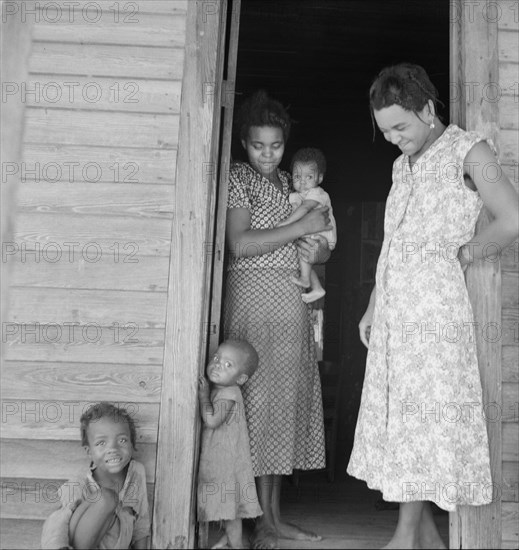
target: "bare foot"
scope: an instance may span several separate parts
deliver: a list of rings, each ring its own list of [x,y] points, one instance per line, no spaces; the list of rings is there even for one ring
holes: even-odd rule
[[[228,548],[228,539],[226,534],[224,534],[221,538],[215,545],[211,547],[212,549],[227,548]]]
[[[252,535],[251,536],[251,548],[256,549],[261,549],[272,550],[278,548],[278,536],[276,531],[273,527],[262,522],[256,522],[256,526]]]
[[[287,539],[303,541],[317,542],[322,540],[322,537],[310,531],[306,531],[293,524],[281,522],[276,524],[276,529],[279,537],[283,539]]]
[[[293,276],[294,277],[290,277],[291,282],[292,282],[298,286],[303,287],[301,288],[306,288],[310,287],[310,281],[311,280],[307,279],[300,278]]]
[[[313,290],[307,293],[303,293],[301,296],[302,300],[306,303],[310,303],[315,301],[323,297],[326,293],[324,289],[320,289],[316,290]]]
[[[419,543],[417,539],[405,537],[406,538],[400,537],[393,537],[387,545],[382,548],[384,549],[418,549],[422,548]]]

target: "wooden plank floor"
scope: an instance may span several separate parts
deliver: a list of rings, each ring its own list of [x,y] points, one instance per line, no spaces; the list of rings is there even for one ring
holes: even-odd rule
[[[309,543],[281,540],[279,547],[283,549],[331,549],[335,548],[350,549],[371,549],[382,548],[390,539],[396,526],[398,515],[398,509],[389,509],[377,510],[376,505],[380,498],[380,493],[368,489],[365,483],[349,477],[337,480],[333,483],[328,482],[324,473],[318,472],[300,476],[298,489],[287,480],[284,481],[282,496],[282,512],[286,520],[320,534],[324,539],[319,542]],[[435,519],[444,542],[448,545],[448,529],[449,519],[448,514],[435,509]],[[211,524],[209,544],[214,544],[219,537],[218,526]],[[246,538],[254,526],[252,522],[246,521],[243,526]]]

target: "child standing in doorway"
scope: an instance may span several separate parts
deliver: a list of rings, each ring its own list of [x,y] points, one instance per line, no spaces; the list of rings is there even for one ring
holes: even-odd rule
[[[332,229],[318,233],[327,240],[330,251],[335,248],[337,237],[336,225],[329,195],[320,187],[326,171],[326,160],[322,152],[315,148],[304,148],[297,151],[292,160],[292,184],[295,191],[289,194],[289,200],[294,212],[287,218],[276,226],[280,227],[298,221],[310,211],[319,206],[327,206]],[[326,294],[316,273],[309,262],[305,260],[304,256],[300,255],[299,259],[300,271],[299,277],[291,277],[292,282],[306,289],[310,286],[310,291],[302,294],[301,297],[304,302],[309,303],[316,301]]]
[[[386,548],[445,548],[434,521],[429,501],[448,511],[454,511],[458,505],[486,505],[493,499],[488,443],[475,341],[472,329],[475,325],[464,276],[465,268],[475,260],[481,260],[495,249],[490,242],[504,249],[518,236],[519,212],[517,194],[500,168],[498,179],[485,178],[488,165],[499,166],[491,142],[477,133],[465,131],[453,124],[445,126],[437,116],[437,92],[423,68],[413,64],[400,64],[383,69],[370,88],[370,104],[373,118],[386,140],[397,146],[402,153],[393,164],[393,184],[386,203],[383,244],[377,266],[376,281],[368,307],[359,325],[361,341],[368,347],[367,364],[353,450],[347,472],[367,482],[368,487],[382,491],[384,500],[400,503],[399,519],[394,535]],[[483,204],[493,216],[492,221],[474,236],[476,223]]]
[[[208,364],[206,372],[212,388],[204,376],[199,378],[199,401],[203,427],[198,487],[198,518],[200,522],[215,521],[223,521],[225,525],[225,534],[213,548],[242,548],[242,518],[254,518],[263,514],[258,501],[252,467],[246,419],[240,387],[253,375],[258,365],[258,356],[254,348],[246,341],[226,340],[218,348],[215,355]]]

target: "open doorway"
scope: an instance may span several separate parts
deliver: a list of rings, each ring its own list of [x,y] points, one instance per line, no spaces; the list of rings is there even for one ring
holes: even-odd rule
[[[445,104],[439,113],[445,122],[449,122],[449,0],[423,0],[393,1],[377,0],[241,0],[235,104],[261,87],[288,107],[294,123],[281,168],[289,169],[291,155],[301,146],[319,147],[326,154],[328,169],[323,186],[331,197],[338,228],[338,244],[325,270],[326,291],[323,359],[343,365],[344,371],[338,416],[339,429],[335,449],[335,482],[330,484],[323,472],[301,477],[298,488],[286,483],[283,505],[289,520],[309,522],[308,527],[321,532],[323,519],[315,515],[316,501],[336,507],[345,506],[343,515],[337,508],[335,531],[344,535],[340,543],[343,548],[348,536],[344,528],[348,506],[354,507],[356,501],[363,501],[359,510],[365,510],[378,526],[377,514],[385,514],[390,535],[396,523],[396,510],[376,510],[380,495],[345,475],[352,444],[364,373],[366,352],[358,337],[357,324],[365,309],[374,283],[374,271],[382,238],[384,203],[391,185],[391,166],[399,152],[375,132],[370,118],[367,94],[371,81],[382,67],[405,60],[425,66]],[[356,548],[387,542],[386,534],[372,530],[366,539],[355,537],[350,542]],[[244,159],[242,147],[236,139],[232,146],[232,158]],[[448,519],[444,514],[441,527],[447,542]]]

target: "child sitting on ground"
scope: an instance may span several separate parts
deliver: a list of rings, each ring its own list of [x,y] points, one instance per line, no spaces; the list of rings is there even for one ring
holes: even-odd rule
[[[226,340],[219,347],[207,367],[206,372],[211,385],[211,390],[206,378],[202,375],[199,380],[199,404],[203,423],[202,446],[199,469],[198,492],[198,520],[202,522],[213,521],[223,521],[225,525],[225,534],[213,548],[242,548],[242,518],[252,518],[262,515],[256,491],[249,445],[249,440],[240,387],[252,376],[258,365],[258,356],[254,348],[246,341]]]
[[[304,148],[297,151],[292,160],[292,183],[295,191],[290,193],[289,200],[293,210],[292,214],[277,226],[283,226],[294,222],[300,219],[313,209],[320,206],[327,206],[329,210],[330,224],[333,228],[318,234],[326,238],[330,251],[335,248],[337,238],[336,225],[329,196],[320,186],[323,180],[326,170],[326,161],[322,152],[315,148]],[[291,279],[296,285],[306,288],[310,287],[310,292],[301,294],[303,301],[309,303],[317,300],[325,295],[325,291],[321,284],[318,276],[313,269],[311,264],[307,262],[300,256],[299,260],[300,266],[300,278],[295,277]]]
[[[147,548],[150,525],[144,466],[132,458],[136,437],[134,421],[125,409],[117,407],[109,403],[102,402],[91,406],[80,418],[80,427],[82,443],[91,461],[90,465],[60,488],[62,509],[57,511],[46,521],[46,525],[54,523],[52,517],[64,510],[73,509],[68,528],[68,545],[74,549],[93,548],[126,549],[130,548],[141,549]],[[49,547],[49,538],[59,540],[58,533],[51,534],[44,526],[42,541],[42,547]]]

